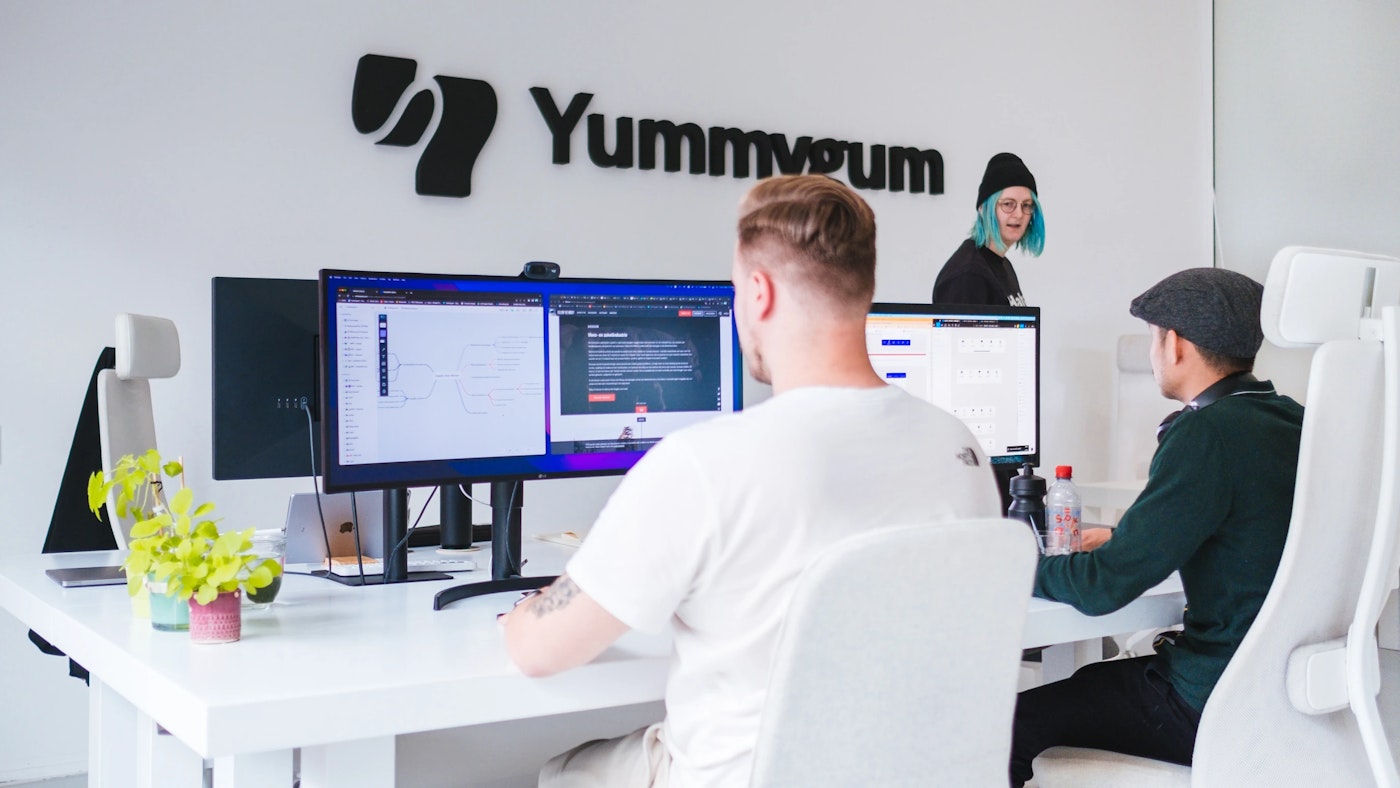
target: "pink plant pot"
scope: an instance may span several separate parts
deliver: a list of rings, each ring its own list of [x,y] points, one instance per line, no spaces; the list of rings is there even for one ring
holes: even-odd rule
[[[241,638],[241,591],[234,591],[221,593],[207,605],[201,605],[192,596],[189,601],[189,631],[192,642],[200,643],[223,643],[237,641]]]

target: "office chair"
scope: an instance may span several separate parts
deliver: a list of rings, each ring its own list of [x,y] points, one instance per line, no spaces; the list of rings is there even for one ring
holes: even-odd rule
[[[1116,344],[1115,395],[1110,421],[1109,469],[1103,481],[1076,481],[1084,507],[1098,510],[1097,519],[1090,521],[1110,525],[1116,523],[1118,515],[1132,503],[1145,485],[1149,465],[1156,448],[1156,428],[1163,418],[1177,407],[1163,397],[1153,375],[1149,358],[1151,335],[1142,333],[1120,335]]]
[[[1005,783],[1021,639],[1037,554],[1032,534],[1019,522],[995,519],[969,519],[887,529],[846,539],[827,549],[800,577],[780,635],[755,751],[751,786],[857,786],[992,785]]]
[[[70,449],[56,497],[42,553],[76,552],[115,549],[115,544],[111,527],[105,517],[95,519],[87,506],[87,481],[92,471],[101,465],[101,458],[97,411],[98,376],[102,370],[114,368],[115,362],[115,349],[108,346],[102,350],[93,368],[75,427]],[[55,656],[67,656],[64,652],[51,644],[32,629],[28,633],[29,640],[43,653]],[[69,658],[69,675],[88,683],[90,673],[81,665]]]
[[[1292,519],[1278,571],[1259,614],[1204,707],[1191,768],[1087,749],[1053,748],[1035,760],[1034,771],[1040,788],[1139,785],[1361,785],[1400,786],[1377,699],[1383,667],[1393,683],[1400,671],[1389,656],[1383,664],[1377,652],[1376,627],[1382,605],[1400,576],[1397,499],[1400,488],[1400,306],[1400,260],[1350,252],[1289,247],[1276,254],[1266,281],[1261,319],[1268,341],[1286,347],[1318,345],[1310,371]]]
[[[140,454],[157,447],[149,380],[173,377],[180,369],[180,352],[178,332],[174,323],[164,318],[120,313],[116,318],[116,364],[114,369],[101,371],[98,376],[98,417],[101,442],[101,465],[104,473],[110,473],[123,455]],[[126,517],[118,517],[114,490],[108,497],[107,512],[118,548],[125,549],[134,519],[129,512]]]

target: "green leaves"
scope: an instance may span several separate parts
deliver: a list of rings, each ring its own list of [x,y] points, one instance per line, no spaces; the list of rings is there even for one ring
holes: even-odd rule
[[[110,486],[106,484],[102,474],[99,470],[90,476],[87,488],[87,494],[90,510],[97,514],[106,499]]]
[[[221,533],[215,520],[208,517],[215,507],[213,503],[195,504],[193,491],[180,482],[176,491],[166,499],[164,479],[178,480],[184,472],[180,461],[163,462],[154,448],[142,454],[123,456],[108,475],[95,471],[88,481],[88,504],[96,515],[114,489],[118,516],[131,515],[136,521],[132,528],[128,555],[122,566],[127,573],[129,594],[137,595],[148,574],[166,583],[166,593],[184,600],[192,598],[205,605],[220,593],[240,589],[251,590],[265,587],[283,572],[280,563],[251,554],[253,529]]]
[[[272,583],[275,578],[283,572],[280,563],[273,559],[265,559],[252,570],[245,584],[249,590],[256,590],[266,587]]]
[[[202,605],[206,605],[213,601],[218,596],[219,590],[215,586],[205,585],[200,587],[194,595],[195,600]]]
[[[133,525],[130,533],[131,539],[143,539],[160,533],[168,524],[169,519],[167,515],[157,519],[139,521]]]

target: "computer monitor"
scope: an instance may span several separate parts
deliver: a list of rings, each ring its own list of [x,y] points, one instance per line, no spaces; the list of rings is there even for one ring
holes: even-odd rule
[[[320,466],[318,430],[317,361],[318,309],[316,280],[216,277],[212,278],[212,476],[218,480],[267,479],[315,475]]]
[[[559,279],[324,270],[320,276],[322,425],[325,487],[330,492],[493,481],[493,578],[504,579],[517,574],[520,480],[624,474],[660,439],[683,427],[742,407],[742,363],[733,315],[733,286],[727,281]],[[506,532],[513,543],[497,551],[497,539]],[[499,552],[512,564],[498,567]]]
[[[882,379],[952,413],[967,425],[994,465],[1039,465],[1039,350],[1040,308],[878,303],[871,306],[866,323],[867,350],[873,366]]]

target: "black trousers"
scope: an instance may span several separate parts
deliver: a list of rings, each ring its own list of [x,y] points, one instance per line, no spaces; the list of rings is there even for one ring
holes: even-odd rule
[[[1016,705],[1010,768],[1010,786],[1018,788],[1032,777],[1032,760],[1044,750],[1057,746],[1072,746],[1107,750],[1188,765],[1191,761],[1200,714],[1177,693],[1151,656],[1095,663],[1080,669],[1070,678],[1020,693]]]

